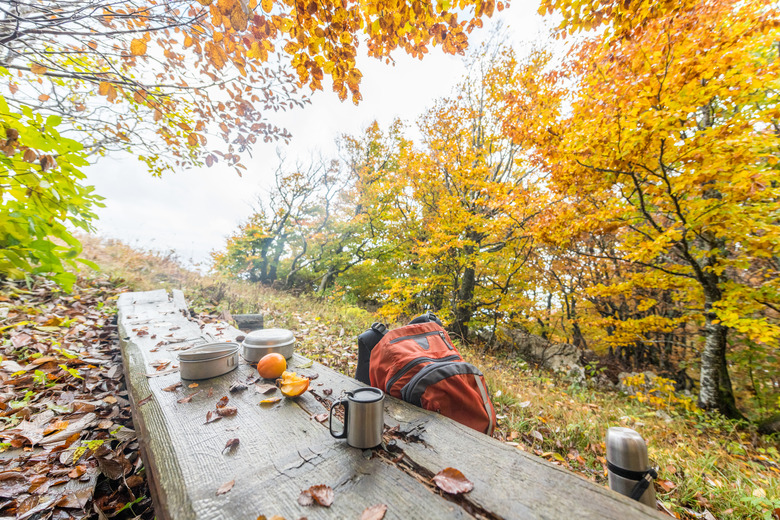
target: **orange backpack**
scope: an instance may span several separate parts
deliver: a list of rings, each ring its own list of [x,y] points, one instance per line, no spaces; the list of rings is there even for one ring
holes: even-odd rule
[[[434,321],[409,325],[387,332],[370,353],[369,373],[371,386],[378,387],[388,394],[423,408],[438,412],[476,430],[492,435],[496,422],[496,416],[483,375],[475,366],[465,362],[453,345],[447,332]]]

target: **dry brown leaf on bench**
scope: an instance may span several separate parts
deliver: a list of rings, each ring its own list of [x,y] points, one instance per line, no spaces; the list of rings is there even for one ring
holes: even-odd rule
[[[382,520],[386,513],[387,509],[387,505],[383,504],[378,504],[365,509],[361,515],[361,520]]]
[[[449,467],[442,470],[433,477],[433,481],[439,489],[451,494],[456,494],[467,493],[473,489],[473,483],[467,479],[462,472],[454,468]]]
[[[206,420],[204,424],[212,423],[217,421],[221,419],[222,417],[218,415],[215,416],[213,411],[208,411],[206,415]]]
[[[220,416],[224,417],[236,415],[238,410],[236,409],[238,408],[225,406],[224,407],[220,407],[216,409],[216,413]]]
[[[276,390],[278,388],[274,385],[270,384],[255,384],[255,389],[257,393],[266,394]]]
[[[187,403],[191,401],[194,396],[198,395],[201,391],[197,391],[189,395],[178,400],[176,401],[179,403]]]
[[[221,495],[226,493],[230,491],[234,485],[235,484],[235,480],[231,480],[231,481],[225,483],[220,486],[216,493],[217,495]]]
[[[177,382],[169,386],[162,388],[162,390],[168,392],[172,392],[176,390],[178,388],[183,386],[181,382]]]
[[[326,507],[330,507],[334,500],[334,493],[332,487],[325,485],[314,485],[307,489],[302,491],[298,499],[298,504],[305,506],[311,505],[315,502],[320,505]]]
[[[240,442],[241,441],[237,438],[233,438],[235,439],[229,439],[223,449],[223,454],[225,450],[233,451],[236,447],[237,448]]]
[[[233,393],[245,390],[247,389],[247,385],[241,382],[234,382],[230,387],[228,392]]]

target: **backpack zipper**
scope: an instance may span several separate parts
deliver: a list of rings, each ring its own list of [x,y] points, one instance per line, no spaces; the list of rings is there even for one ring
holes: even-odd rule
[[[399,337],[389,341],[389,344],[393,344],[399,342],[403,340],[427,337],[437,335],[439,335],[449,350],[454,350],[454,348],[446,339],[445,333],[442,331],[434,331],[430,332],[422,333],[412,335]]]
[[[388,382],[386,386],[385,392],[388,393],[394,384],[409,371],[420,363],[429,362],[435,363],[458,360],[460,356],[456,354],[440,358],[420,357],[412,360],[402,367]]]

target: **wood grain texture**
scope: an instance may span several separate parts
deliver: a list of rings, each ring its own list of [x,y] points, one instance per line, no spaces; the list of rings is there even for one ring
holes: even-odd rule
[[[188,388],[189,381],[172,393],[162,389],[181,381],[177,371],[150,378],[158,372],[151,364],[157,360],[171,360],[169,367],[177,364],[177,349],[206,335],[218,340],[232,340],[240,331],[216,323],[202,328],[187,319],[182,297],[170,297],[163,291],[123,294],[118,301],[120,336],[134,411],[134,420],[153,485],[156,510],[158,518],[193,519],[243,519],[275,514],[290,518],[358,518],[365,508],[381,502],[389,506],[387,518],[418,518],[423,505],[425,518],[473,518],[462,508],[432,493],[411,476],[371,454],[350,448],[342,441],[332,438],[325,427],[310,415],[327,411],[309,393],[296,400],[286,398],[271,407],[261,407],[257,403],[268,396],[255,392],[253,388],[231,394],[227,391],[234,382],[244,382],[257,376],[254,368],[246,364],[221,377],[199,382],[196,388]],[[336,498],[331,508],[301,506],[296,502],[301,491],[319,483],[334,488]],[[207,411],[215,411],[216,402],[226,394],[230,405],[239,409],[236,415],[205,425]],[[233,490],[223,495],[216,495],[218,487],[235,479]],[[223,450],[227,441],[237,437],[241,442],[235,450]],[[291,362],[292,368],[307,361],[297,355]],[[178,399],[199,392],[190,402],[180,404]],[[156,347],[160,341],[176,341],[168,345]],[[321,368],[317,366],[302,371],[312,373]],[[150,400],[138,407],[137,403],[149,396]]]
[[[474,489],[464,497],[472,504],[501,518],[534,519],[557,519],[570,518],[629,519],[666,518],[659,513],[613,491],[588,481],[561,467],[507,445],[440,415],[387,396],[385,406],[386,426],[398,426],[402,439],[395,440],[409,463],[423,468],[432,475],[447,467],[455,467],[464,473],[474,484]],[[325,367],[317,366],[319,376],[312,390],[323,398],[335,400],[341,393],[364,385]],[[332,392],[328,398],[324,393],[325,388]]]
[[[123,294],[119,300],[119,329],[135,422],[150,475],[158,518],[183,519],[255,519],[259,514],[298,518],[359,518],[363,509],[379,503],[388,505],[386,519],[489,518],[544,519],[580,518],[633,519],[660,518],[660,514],[625,497],[443,417],[387,396],[385,404],[387,427],[399,426],[400,438],[394,440],[393,454],[378,450],[359,451],[330,436],[325,425],[313,417],[328,410],[320,403],[337,399],[342,392],[363,386],[358,382],[316,363],[300,372],[314,377],[307,393],[296,399],[285,398],[270,406],[259,406],[260,400],[280,394],[259,394],[252,387],[232,394],[227,391],[234,382],[254,382],[255,368],[246,364],[221,377],[197,382],[197,387],[189,388],[190,380],[171,393],[162,389],[181,381],[176,369],[178,352],[202,340],[230,341],[241,332],[222,323],[200,324],[190,320],[182,292],[176,290],[171,297],[164,291]],[[457,467],[475,484],[472,492],[454,499],[431,489],[429,477],[446,467]],[[296,502],[301,491],[319,483],[333,487],[336,499],[331,507],[301,506]],[[206,424],[206,415],[224,395],[238,411],[236,415]],[[236,485],[225,495],[216,495],[218,487],[234,479]],[[292,371],[309,361],[296,354],[290,364]],[[235,450],[223,450],[229,439],[241,441]],[[171,362],[160,371],[152,365],[159,360]],[[179,399],[196,393],[190,402],[180,403]],[[150,395],[151,399],[138,408],[137,403]]]

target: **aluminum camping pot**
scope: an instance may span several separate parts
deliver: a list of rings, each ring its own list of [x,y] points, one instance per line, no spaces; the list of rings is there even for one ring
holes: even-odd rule
[[[273,328],[256,330],[248,333],[242,343],[243,356],[246,361],[251,364],[255,364],[266,355],[270,353],[278,353],[289,359],[293,356],[295,340],[293,332],[286,329]]]
[[[377,388],[365,387],[346,393],[346,398],[336,401],[330,409],[329,428],[331,435],[336,438],[346,438],[348,445],[361,449],[373,448],[381,444],[384,424],[384,392]],[[333,411],[340,404],[344,409],[344,428],[340,433],[334,432],[332,427]]]
[[[647,487],[639,497],[632,497],[640,502],[656,509],[656,500],[654,488],[651,476],[655,477],[655,470],[651,468],[648,458],[647,448],[644,440],[637,432],[629,428],[619,427],[612,427],[607,430],[606,443],[606,457],[608,464],[609,488],[631,498],[641,480],[647,479]]]

